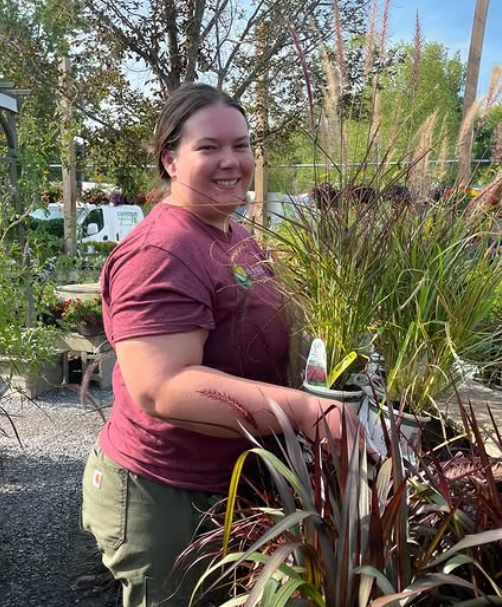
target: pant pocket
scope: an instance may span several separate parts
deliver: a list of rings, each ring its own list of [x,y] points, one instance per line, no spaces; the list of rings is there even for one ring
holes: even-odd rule
[[[103,550],[110,548],[115,550],[120,547],[125,540],[127,501],[128,471],[114,463],[103,455],[99,448],[95,448],[89,458],[84,472],[83,483],[83,497],[82,516],[83,528],[92,532],[95,537],[99,547]]]

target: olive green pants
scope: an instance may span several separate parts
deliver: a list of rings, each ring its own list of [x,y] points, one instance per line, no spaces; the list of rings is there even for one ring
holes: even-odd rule
[[[194,586],[208,564],[206,558],[196,567],[184,562],[181,567],[173,567],[177,558],[190,543],[197,532],[202,533],[210,528],[209,523],[201,522],[204,513],[223,496],[182,490],[148,480],[132,473],[112,461],[96,445],[89,457],[84,474],[82,519],[84,528],[95,536],[104,564],[123,585],[123,607],[153,607],[159,605],[170,607],[187,607]],[[197,605],[212,604],[207,599]]]

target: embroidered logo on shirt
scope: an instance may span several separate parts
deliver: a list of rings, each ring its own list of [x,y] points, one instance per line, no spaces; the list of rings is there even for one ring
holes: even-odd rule
[[[242,266],[238,265],[233,265],[233,271],[234,275],[237,282],[242,288],[248,289],[252,286],[252,282],[246,270]]]
[[[95,469],[93,476],[93,480],[92,482],[93,486],[97,488],[97,489],[101,489],[102,478],[103,474],[101,470]]]

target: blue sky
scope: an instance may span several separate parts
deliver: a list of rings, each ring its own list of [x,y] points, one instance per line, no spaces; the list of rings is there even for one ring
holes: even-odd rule
[[[476,0],[391,0],[390,29],[390,35],[393,41],[404,40],[411,41],[414,34],[416,12],[419,12],[422,34],[425,40],[441,42],[452,52],[460,51],[462,60],[467,61]],[[502,64],[502,0],[491,0],[488,12],[483,51],[481,59],[480,76],[478,88],[478,96],[486,93],[489,84],[491,69],[498,64]]]

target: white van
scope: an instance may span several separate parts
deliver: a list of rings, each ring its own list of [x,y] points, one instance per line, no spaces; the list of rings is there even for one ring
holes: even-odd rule
[[[268,224],[270,228],[280,224],[286,218],[293,218],[297,216],[302,209],[306,209],[312,204],[308,194],[304,194],[293,196],[279,192],[269,192],[267,195],[267,202]],[[255,191],[248,191],[248,204],[241,207],[235,212],[236,216],[249,219],[253,216],[252,211],[255,195]]]
[[[144,217],[141,207],[137,205],[115,205],[111,204],[101,205],[95,205],[87,203],[77,203],[77,234],[80,242],[120,242]],[[63,219],[63,203],[51,203],[44,209],[38,209],[29,215],[40,220]]]

